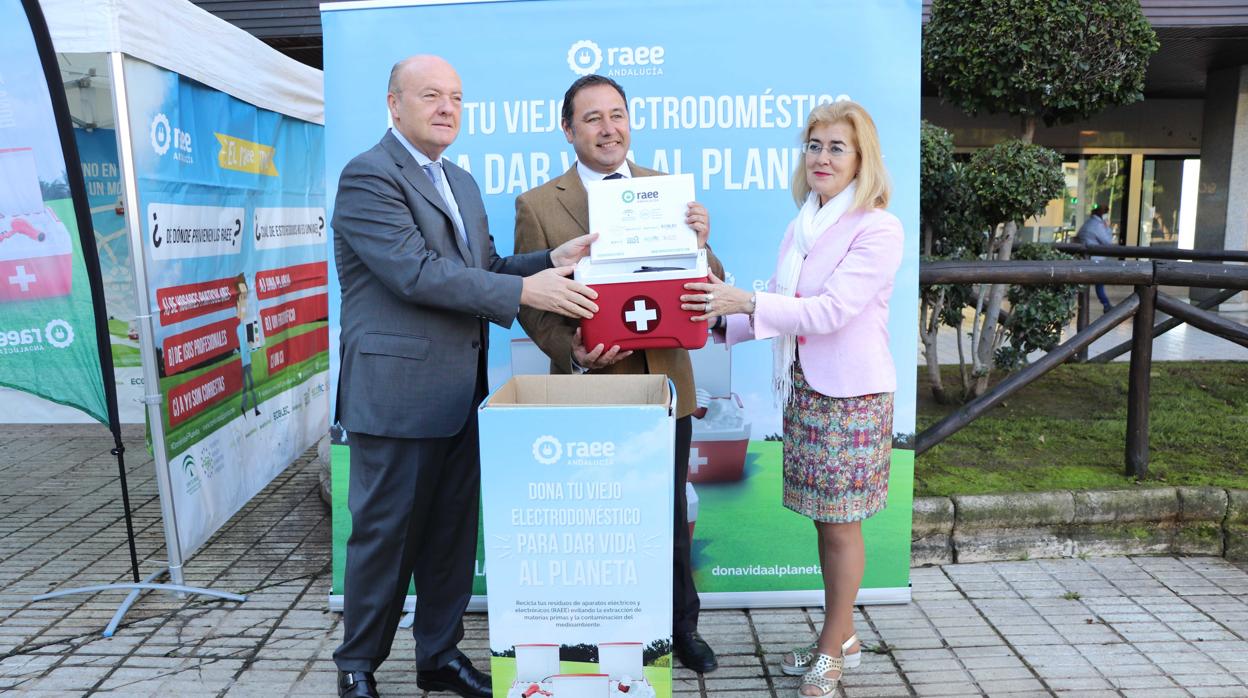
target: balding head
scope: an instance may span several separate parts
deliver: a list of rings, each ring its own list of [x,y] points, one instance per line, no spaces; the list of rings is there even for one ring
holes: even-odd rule
[[[437,160],[458,134],[462,104],[462,82],[451,64],[441,57],[430,55],[415,55],[397,62],[391,70],[387,99],[394,126],[410,143],[431,159]]]
[[[403,59],[395,63],[391,70],[388,85],[388,93],[396,93],[401,91],[402,87],[401,76],[408,71],[421,71],[433,69],[449,70],[452,74],[456,73],[449,62],[439,56],[428,54],[418,54]]]

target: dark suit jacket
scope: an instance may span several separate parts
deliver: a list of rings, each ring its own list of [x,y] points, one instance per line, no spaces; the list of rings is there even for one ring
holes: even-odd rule
[[[457,203],[470,244],[463,245],[437,188],[395,136],[388,132],[377,145],[353,159],[341,174],[332,223],[342,298],[338,419],[347,431],[397,438],[447,437],[459,433],[471,411],[478,378],[478,354],[487,350],[487,320],[508,328],[519,310],[521,278],[551,266],[548,251],[502,258],[496,253],[479,190],[469,173],[444,160],[444,172]]]
[[[588,233],[588,211],[587,194],[575,164],[562,175],[521,195],[516,201],[515,248],[518,253],[559,245],[574,237]],[[687,350],[681,349],[660,349],[635,352],[632,356],[597,372],[615,374],[645,374],[665,374],[675,382],[678,397],[677,417],[691,415],[697,407],[692,367]],[[552,373],[565,374],[572,372],[571,353],[573,337],[578,321],[555,314],[524,308],[519,312],[519,319],[526,332],[550,358]],[[628,162],[633,177],[655,176],[665,174]],[[716,276],[723,278],[723,266],[708,249],[708,263]]]

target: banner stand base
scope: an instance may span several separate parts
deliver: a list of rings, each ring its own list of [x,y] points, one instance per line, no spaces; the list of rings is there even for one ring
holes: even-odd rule
[[[52,592],[35,596],[32,600],[36,602],[75,594],[90,593],[113,590],[129,589],[130,591],[120,605],[103,632],[103,637],[112,637],[125,614],[136,601],[143,590],[161,590],[175,593],[182,597],[188,594],[201,594],[231,601],[246,602],[246,596],[232,593],[178,584],[162,584],[154,581],[169,571],[166,567],[151,574],[139,583],[116,583],[69,589]]]

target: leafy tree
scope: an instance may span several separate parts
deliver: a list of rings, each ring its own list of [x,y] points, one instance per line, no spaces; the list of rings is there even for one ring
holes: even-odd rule
[[[1006,294],[1012,310],[1004,325],[1008,343],[997,350],[995,361],[998,367],[1009,370],[1026,365],[1028,355],[1035,351],[1049,352],[1059,344],[1062,330],[1069,321],[1076,308],[1078,285],[1012,285]],[[1015,249],[1014,260],[1066,260],[1074,258],[1047,245],[1025,244]]]
[[[670,639],[656,639],[647,645],[643,650],[643,664],[650,666],[655,665],[658,660],[672,653],[672,643]]]
[[[946,258],[1010,259],[1019,221],[1043,211],[1048,201],[1064,193],[1059,158],[1055,152],[1031,146],[1038,121],[1050,124],[1085,119],[1106,108],[1140,101],[1148,59],[1158,48],[1156,37],[1136,0],[983,0],[973,3],[950,0],[932,0],[930,21],[925,27],[922,59],[925,78],[936,87],[940,97],[972,115],[982,112],[1011,114],[1020,118],[1020,138],[977,153],[964,167],[951,158],[952,144],[938,137],[926,138],[923,189],[923,213],[925,254]],[[1012,319],[1001,307],[1006,295],[1004,285],[981,285],[975,293],[972,332],[972,376],[962,371],[964,398],[984,393],[1003,338],[1010,335],[1012,350],[1044,343],[1048,313],[1030,313]],[[925,288],[924,342],[946,321],[960,328],[965,297],[957,298],[949,286]],[[1019,363],[1009,352],[1001,357],[1007,366]],[[1041,326],[1027,325],[1028,317]]]
[[[933,255],[934,233],[948,211],[948,201],[953,192],[956,176],[954,169],[954,146],[951,133],[940,127],[922,120],[920,137],[920,221],[923,234],[923,255]]]
[[[1010,259],[1019,221],[1043,212],[1049,201],[1062,195],[1065,189],[1060,156],[1053,150],[1025,142],[1020,139],[1008,141],[977,151],[968,164],[966,176],[982,219],[988,222],[991,235],[986,253],[988,260],[1006,261]],[[974,397],[987,391],[989,375],[994,364],[996,351],[1004,338],[1004,328],[999,327],[999,316],[1005,294],[1005,284],[981,284],[975,303],[976,316],[972,331],[972,373],[975,379],[971,392]]]
[[[62,176],[52,181],[48,181],[40,180],[40,185],[42,198],[46,201],[65,199],[70,199],[72,195],[66,176]]]
[[[1148,59],[1158,49],[1158,41],[1137,0],[983,0],[974,3],[955,0],[933,0],[930,20],[924,29],[923,62],[925,77],[937,86],[940,96],[971,115],[982,112],[1011,114],[1023,118],[1022,139],[1031,142],[1038,119],[1050,124],[1085,119],[1109,107],[1140,101]]]
[[[976,259],[981,252],[986,238],[975,200],[966,177],[964,164],[954,159],[952,137],[945,129],[923,122],[920,145],[920,224],[923,231],[923,262],[944,259]],[[953,328],[958,335],[959,364],[965,365],[960,331],[963,309],[974,302],[970,285],[942,285],[921,286],[920,331],[931,390],[937,402],[946,403],[951,400],[943,384],[938,353],[938,334],[942,326]],[[969,391],[969,377],[963,369],[963,396]]]
[[[559,654],[561,661],[592,663],[596,663],[599,661],[597,644],[585,643],[580,643],[575,645],[561,645]]]

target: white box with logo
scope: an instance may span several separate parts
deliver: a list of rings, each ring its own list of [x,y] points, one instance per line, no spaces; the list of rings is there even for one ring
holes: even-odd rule
[[[607,675],[600,681],[573,680],[555,687],[548,685],[555,658],[540,645],[557,645],[562,675],[611,673],[614,690],[652,696],[652,686],[670,686],[671,655],[659,653],[670,647],[672,620],[672,532],[675,420],[675,392],[665,375],[516,375],[487,398],[479,408],[482,499],[492,677],[497,696],[519,696],[533,688],[552,691],[556,697],[605,690]],[[606,660],[596,655],[606,646]]]

